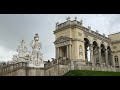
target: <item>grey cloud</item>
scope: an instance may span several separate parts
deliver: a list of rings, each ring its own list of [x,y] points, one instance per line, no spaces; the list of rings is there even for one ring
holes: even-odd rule
[[[42,43],[42,50],[44,54],[44,57],[47,58],[47,59],[55,56],[55,52],[54,45],[53,43],[55,38],[53,32],[55,29],[55,23],[59,21],[60,22],[64,22],[66,19],[66,17],[70,16],[73,20],[76,15],[78,19],[79,20],[83,19],[83,21],[85,26],[86,26],[90,25],[93,29],[94,30],[99,30],[101,34],[102,32],[107,33],[113,22],[115,24],[111,27],[115,27],[117,23],[119,25],[120,20],[119,15],[104,15],[90,14],[92,15],[86,14],[88,15],[84,14],[1,14],[0,17],[0,46],[3,46],[12,50],[16,50],[17,47],[20,41],[23,39],[25,40],[27,45],[30,50],[30,43],[33,38],[35,33],[38,33],[40,37],[40,39]],[[104,20],[105,18],[105,22]]]
[[[120,28],[119,30],[120,26],[120,14],[106,14],[108,15],[103,15],[105,16],[107,21],[108,21],[108,26],[107,26],[109,34],[116,33],[116,32],[120,32]]]

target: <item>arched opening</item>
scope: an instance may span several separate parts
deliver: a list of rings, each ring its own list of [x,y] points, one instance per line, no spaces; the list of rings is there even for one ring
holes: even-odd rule
[[[86,64],[89,64],[91,62],[90,59],[90,43],[88,39],[86,38],[84,38],[85,44],[85,56]]]
[[[112,63],[112,57],[111,50],[110,46],[107,47],[108,51],[108,63],[111,67],[112,65],[113,61]]]
[[[93,57],[95,64],[95,65],[99,65],[99,49],[98,45],[96,41],[94,41],[93,44]]]
[[[102,59],[102,64],[106,65],[104,64],[106,64],[105,53],[105,47],[102,43],[101,45],[101,59],[102,57],[101,61]]]
[[[118,68],[119,68],[119,61],[118,56],[116,56],[114,57],[115,61],[115,67]]]

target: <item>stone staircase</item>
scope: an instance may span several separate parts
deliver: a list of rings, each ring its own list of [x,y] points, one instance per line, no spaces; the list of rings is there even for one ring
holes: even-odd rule
[[[16,72],[14,75],[15,76],[22,76],[20,75],[26,76],[30,76],[33,74],[31,73],[35,73],[31,70],[36,70],[36,73],[47,72],[43,74],[34,74],[34,76],[59,76],[63,75],[69,71],[70,67],[69,68],[70,60],[66,59],[65,60],[61,59],[58,60],[54,59],[51,61],[47,61],[44,65],[44,67],[40,68],[42,67],[38,68],[32,67],[28,67],[28,63],[26,62],[21,62],[9,64],[6,64],[0,65],[0,76],[12,76],[13,74],[10,73]],[[23,70],[25,71],[23,73],[22,69]],[[20,69],[21,71],[19,71]],[[55,73],[57,74],[54,74]]]
[[[68,59],[57,59],[59,60],[53,59],[54,60],[45,62],[44,67],[40,68],[30,67],[28,67],[28,63],[27,62],[23,62],[8,64],[0,65],[0,76],[22,76],[20,75],[25,76],[61,76],[70,71],[71,70],[84,70],[99,71],[109,71],[116,72],[120,72],[120,68],[106,67],[93,66],[83,65],[85,66],[76,64],[71,65],[71,61]],[[14,74],[11,74],[12,73]]]

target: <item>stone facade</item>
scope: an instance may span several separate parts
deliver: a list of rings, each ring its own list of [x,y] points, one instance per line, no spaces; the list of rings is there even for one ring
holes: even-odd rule
[[[120,45],[120,32],[118,33],[112,34],[108,36],[111,40],[111,44],[112,48],[111,47],[112,51],[112,57],[114,65],[115,66],[119,68],[120,66],[120,47],[119,49]]]
[[[58,24],[57,22],[56,26],[56,30],[54,31],[55,37],[55,42],[54,42],[56,50],[56,58],[62,57],[66,57],[73,61],[78,62],[82,65],[86,65],[88,64],[93,66],[97,66],[104,67],[102,66],[111,67],[119,67],[120,59],[119,61],[120,55],[119,48],[116,48],[120,46],[120,42],[119,37],[120,37],[120,33],[115,34],[107,36],[104,35],[106,34],[101,35],[97,30],[95,31],[91,30],[91,28],[90,26],[86,27],[83,26],[83,22],[81,21],[77,21],[77,19],[73,20],[70,20],[70,18],[66,20],[65,22]],[[90,61],[88,61],[88,52],[87,52],[89,48],[90,53]],[[115,61],[115,57],[117,59],[118,57],[118,62],[116,59]]]

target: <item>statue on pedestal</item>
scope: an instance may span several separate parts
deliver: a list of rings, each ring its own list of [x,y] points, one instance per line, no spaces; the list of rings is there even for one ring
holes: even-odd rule
[[[13,59],[12,57],[13,62],[17,63],[20,62],[27,62],[30,64],[28,65],[37,66],[43,66],[43,54],[41,52],[42,45],[41,44],[39,41],[39,36],[40,35],[36,34],[35,33],[34,40],[32,40],[31,44],[30,44],[32,48],[32,52],[28,51],[26,46],[25,45],[25,41],[23,40],[19,43],[22,43],[18,46],[17,50],[18,54],[17,55],[13,55]]]
[[[31,46],[33,50],[32,51],[31,61],[36,65],[39,65],[43,63],[43,54],[41,52],[42,45],[41,44],[39,41],[39,35],[37,34],[36,33],[33,41],[32,39]]]

